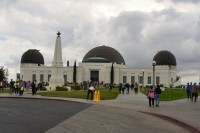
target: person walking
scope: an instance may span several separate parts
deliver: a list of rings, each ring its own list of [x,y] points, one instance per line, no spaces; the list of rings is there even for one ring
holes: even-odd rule
[[[30,87],[31,89],[31,82],[29,80],[26,84],[26,89],[28,94]]]
[[[198,96],[198,87],[195,82],[192,86],[191,93],[191,102],[193,102],[194,101],[195,103]]]
[[[119,86],[119,94],[121,94],[122,87],[122,83],[120,83]]]
[[[93,86],[94,85],[91,85],[88,90],[87,97],[87,101],[89,98],[89,95],[91,95],[91,98],[90,99],[93,100],[93,97],[95,89]]]
[[[125,88],[125,83],[122,83],[122,94],[124,94]]]
[[[155,94],[156,107],[159,107],[160,100],[160,96],[162,92],[161,87],[160,89],[160,85],[157,85],[156,90],[155,88],[155,92],[156,96]]]
[[[186,90],[187,98],[190,99],[191,97],[191,84],[190,86],[188,82],[185,88]]]
[[[110,83],[109,86],[109,92],[111,92],[113,87],[113,84]]]
[[[131,90],[132,92],[134,88],[134,84],[132,82],[131,84],[130,88],[131,86]]]
[[[10,86],[10,92],[8,93],[12,94],[14,89],[14,84],[13,79],[11,79],[10,84],[9,88]]]
[[[130,86],[130,84],[128,83],[126,83],[126,90],[127,90],[126,94],[129,94]]]
[[[37,80],[33,81],[31,85],[32,89],[32,95],[35,95],[37,90],[36,89],[36,81]]]
[[[19,85],[19,96],[22,96],[24,91],[25,86],[24,81],[20,80]]]
[[[15,81],[14,84],[15,95],[16,94],[20,93],[19,92],[19,81]]]
[[[138,86],[137,82],[135,82],[134,87],[135,94],[139,93],[138,92]]]
[[[153,88],[153,86],[151,86],[147,93],[147,94],[149,101],[149,107],[153,107],[154,109],[154,104],[155,92]]]
[[[0,81],[0,90],[3,90],[3,81]]]

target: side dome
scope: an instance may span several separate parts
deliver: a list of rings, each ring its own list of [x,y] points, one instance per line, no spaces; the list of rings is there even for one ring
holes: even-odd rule
[[[164,51],[160,51],[154,56],[153,61],[157,62],[156,63],[156,65],[171,65],[176,66],[177,65],[175,56],[169,51],[163,50]]]
[[[120,53],[116,50],[113,48],[103,45],[104,46],[99,46],[92,49],[85,55],[82,61],[83,62],[95,62],[95,63],[99,62],[103,63],[114,62],[112,63],[116,62],[118,64],[119,64],[123,63],[125,66],[125,62],[124,59]]]
[[[44,66],[44,60],[43,56],[39,51],[39,50],[34,49],[30,49],[28,50],[22,55],[21,59],[21,63],[30,63],[39,64],[43,64]]]

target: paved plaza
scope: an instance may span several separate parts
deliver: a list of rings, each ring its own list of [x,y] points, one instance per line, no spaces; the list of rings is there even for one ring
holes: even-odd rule
[[[17,125],[18,129],[14,131],[26,132],[27,131],[40,133],[44,132],[49,133],[111,133],[152,133],[156,132],[169,133],[190,133],[188,132],[196,133],[200,132],[200,117],[199,113],[200,109],[200,100],[193,104],[189,99],[185,99],[168,102],[161,102],[160,107],[158,108],[152,108],[148,107],[148,102],[146,97],[143,93],[135,94],[132,91],[131,94],[121,94],[114,100],[103,100],[100,102],[95,102],[88,100],[82,99],[47,97],[37,96],[39,95],[34,96],[27,94],[21,97],[7,94],[1,94],[0,116],[2,120],[0,124],[7,125],[3,128],[3,133],[10,133],[11,128]],[[21,110],[25,111],[21,113],[18,112]],[[6,104],[9,100],[9,106]],[[37,125],[32,126],[34,122]],[[5,116],[7,112],[8,116]]]

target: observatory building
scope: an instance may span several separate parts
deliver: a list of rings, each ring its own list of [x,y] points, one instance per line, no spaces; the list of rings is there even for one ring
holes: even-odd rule
[[[119,84],[120,83],[133,83],[137,82],[141,85],[148,86],[155,84],[159,84],[166,87],[173,86],[177,86],[181,84],[181,80],[179,76],[177,76],[177,65],[175,56],[169,51],[165,50],[159,51],[152,59],[153,65],[149,68],[130,68],[127,66],[123,57],[117,50],[111,47],[105,45],[101,46],[95,47],[86,53],[86,54],[83,58],[81,63],[78,63],[76,67],[72,66],[69,66],[69,63],[65,66],[62,61],[62,50],[60,33],[58,31],[57,35],[54,52],[54,57],[51,66],[45,66],[43,54],[38,50],[34,49],[30,49],[24,52],[21,58],[20,71],[17,78],[22,79],[26,81],[32,81],[36,80],[39,82],[48,82],[53,89],[57,85],[62,85],[67,82],[74,82],[74,75],[76,78],[76,82],[79,83],[90,80],[95,81],[106,83],[111,83],[111,70],[113,66],[113,83]]]

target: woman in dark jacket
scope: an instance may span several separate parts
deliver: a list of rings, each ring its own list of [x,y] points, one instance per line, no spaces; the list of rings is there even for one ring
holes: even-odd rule
[[[162,92],[162,91],[159,85],[158,84],[155,90],[156,98],[155,96],[156,103],[156,107],[159,107],[160,100],[160,96]]]

